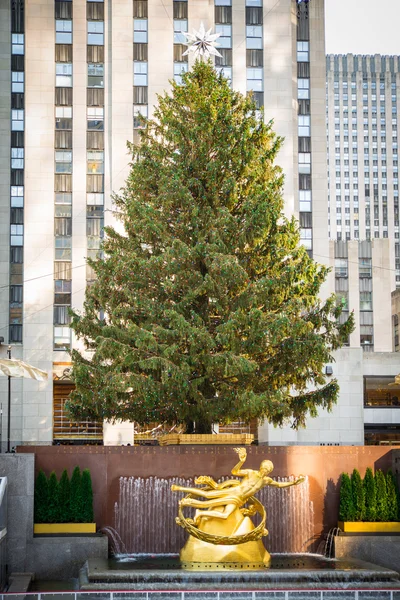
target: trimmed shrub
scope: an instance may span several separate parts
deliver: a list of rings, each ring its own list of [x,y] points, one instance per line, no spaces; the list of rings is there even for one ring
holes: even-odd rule
[[[43,470],[40,470],[38,474],[35,482],[34,497],[34,523],[48,523],[48,508],[49,502],[48,483],[47,478]]]
[[[376,498],[376,521],[383,522],[388,521],[387,489],[386,480],[385,476],[382,471],[378,469],[375,474]]]
[[[70,507],[71,495],[71,490],[69,477],[66,468],[62,474],[60,479],[59,486],[59,497],[60,519],[60,523],[67,523],[71,522],[71,511]]]
[[[371,468],[367,467],[363,483],[364,487],[365,503],[365,521],[370,522],[376,521],[376,489],[374,476]]]
[[[49,477],[48,484],[48,493],[49,497],[48,506],[48,523],[58,523],[60,519],[59,493],[59,486],[56,474],[53,470]]]
[[[70,508],[71,522],[77,523],[82,522],[83,506],[82,498],[81,479],[82,479],[81,472],[79,466],[76,466],[73,471],[70,484],[71,489],[70,500]]]
[[[81,486],[82,494],[83,511],[82,514],[82,522],[89,523],[94,522],[93,503],[93,494],[91,476],[89,469],[84,469],[82,472]]]
[[[347,473],[343,473],[341,477],[340,495],[339,514],[339,521],[353,521],[355,514],[352,491],[352,486],[350,478]]]
[[[398,517],[398,506],[397,483],[393,473],[391,469],[389,469],[386,475],[387,495],[387,515],[389,521],[397,521]]]
[[[359,471],[354,468],[351,478],[352,494],[353,498],[354,512],[354,521],[363,521],[365,516],[365,496],[363,483]]]

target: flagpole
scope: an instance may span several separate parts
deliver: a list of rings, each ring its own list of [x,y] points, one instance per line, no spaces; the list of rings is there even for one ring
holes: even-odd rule
[[[11,376],[8,376],[8,414],[7,435],[7,452],[10,453],[10,443],[11,421]],[[11,346],[8,346],[7,355],[8,353],[8,358],[11,359]]]

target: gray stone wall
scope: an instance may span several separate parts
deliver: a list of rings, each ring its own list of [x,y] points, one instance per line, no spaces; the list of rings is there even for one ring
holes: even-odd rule
[[[8,481],[7,501],[8,505],[7,522],[7,536],[8,572],[26,572],[27,543],[33,539],[33,511],[34,489],[34,454],[0,454],[0,477],[6,476]]]
[[[33,537],[34,477],[34,454],[0,454],[0,477],[6,476],[8,481],[7,549],[8,559],[8,572],[33,572],[38,579],[67,579],[78,576],[79,570],[87,559],[96,557],[108,558],[108,542],[107,537],[102,535],[90,536],[71,536]]]
[[[373,563],[378,565],[395,571],[400,572],[400,536],[364,535],[360,536],[335,536],[335,558],[354,558]]]
[[[79,577],[79,571],[82,567],[87,559],[92,558],[107,558],[108,554],[108,540],[106,536],[101,534],[94,536],[66,536],[34,537],[28,545],[27,551],[26,571],[35,573],[36,579],[44,580],[49,579],[64,580]]]

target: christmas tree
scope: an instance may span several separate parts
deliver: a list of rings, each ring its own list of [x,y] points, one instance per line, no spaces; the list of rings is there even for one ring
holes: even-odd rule
[[[352,316],[343,326],[336,323],[341,311],[333,296],[323,303],[317,298],[328,269],[314,262],[299,243],[298,222],[283,215],[283,173],[274,163],[282,140],[273,133],[271,123],[263,124],[252,99],[230,89],[228,81],[216,73],[211,63],[198,61],[179,86],[173,83],[172,92],[160,98],[152,120],[146,121],[138,147],[131,145],[132,159],[130,175],[115,203],[124,228],[123,234],[108,226],[103,248],[105,257],[90,262],[97,279],[87,290],[83,314],[74,313],[71,326],[90,352],[72,351],[75,388],[68,406],[73,418],[120,419],[145,423],[185,423],[187,432],[210,432],[212,423],[258,418],[280,425],[291,421],[293,427],[303,426],[307,415],[316,416],[318,408],[330,409],[338,396],[337,380],[325,380],[324,365],[333,360],[331,355],[347,338],[353,326]]]

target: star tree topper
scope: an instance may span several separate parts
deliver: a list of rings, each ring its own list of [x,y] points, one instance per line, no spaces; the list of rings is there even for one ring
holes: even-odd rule
[[[219,45],[215,41],[221,34],[219,33],[211,34],[212,28],[206,31],[202,22],[199,29],[200,30],[193,30],[193,34],[189,33],[184,33],[188,41],[183,43],[189,47],[183,54],[183,56],[193,53],[194,57],[203,57],[208,58],[212,55],[220,57],[222,56],[218,51],[215,46]]]

